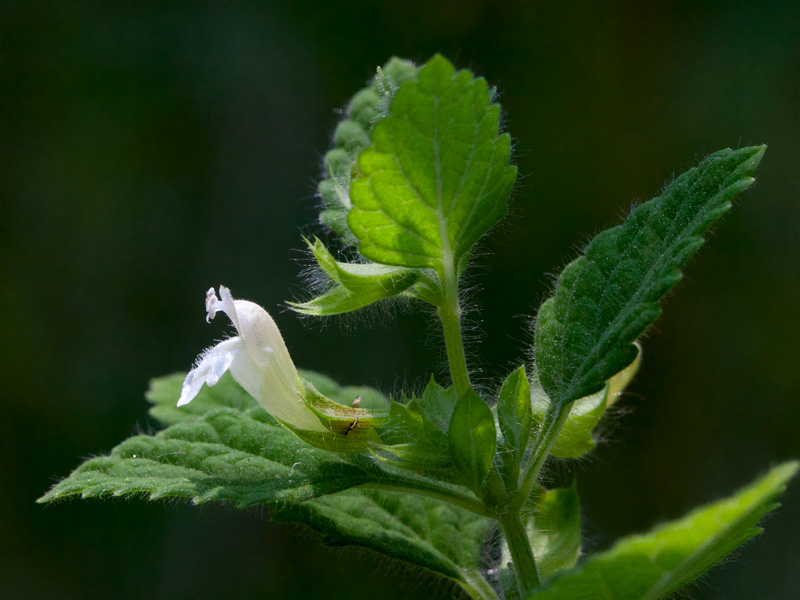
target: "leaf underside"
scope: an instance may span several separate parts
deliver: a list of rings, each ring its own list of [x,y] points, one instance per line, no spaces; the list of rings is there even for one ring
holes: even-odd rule
[[[456,507],[434,500],[413,495],[369,490],[352,490],[299,504],[293,504],[277,512],[272,520],[278,522],[295,522],[304,524],[321,533],[325,544],[337,546],[350,545],[370,548],[392,557],[436,572],[464,584],[468,583],[471,575],[476,577],[482,541],[489,524],[488,520]]]
[[[659,300],[680,280],[682,267],[703,242],[702,234],[729,208],[733,198],[753,183],[752,176],[765,150],[764,145],[734,150],[722,150],[711,155],[668,185],[660,197],[638,206],[622,225],[604,231],[592,240],[585,254],[568,265],[560,275],[554,297],[543,304],[537,316],[535,338],[535,357],[543,387],[553,402],[564,404],[589,395],[603,388],[607,380],[633,361],[637,351],[633,343],[660,314]]]
[[[787,482],[797,473],[800,462],[789,462],[774,468],[766,475],[730,497],[696,509],[682,519],[665,524],[646,534],[623,539],[608,551],[591,557],[576,570],[554,579],[548,587],[532,594],[529,598],[537,600],[655,600],[665,597],[700,576],[749,539],[762,531],[756,524],[764,515],[778,507],[774,500],[784,489]]]

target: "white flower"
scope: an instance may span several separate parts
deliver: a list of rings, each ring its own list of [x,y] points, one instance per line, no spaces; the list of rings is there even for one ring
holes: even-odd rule
[[[203,352],[184,381],[178,406],[186,405],[198,394],[204,383],[210,386],[215,385],[226,371],[230,371],[235,379],[262,407],[279,420],[298,429],[317,431],[328,431],[305,403],[303,383],[292,361],[282,337],[273,319],[263,308],[252,302],[233,299],[228,288],[220,286],[220,300],[212,288],[208,290],[206,298],[207,322],[213,319],[218,311],[224,312],[236,328],[239,335],[221,342]]]

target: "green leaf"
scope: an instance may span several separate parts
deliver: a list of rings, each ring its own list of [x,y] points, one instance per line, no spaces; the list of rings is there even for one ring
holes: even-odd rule
[[[581,552],[581,528],[580,507],[576,482],[571,487],[546,490],[539,498],[529,531],[532,547],[541,579],[545,583],[560,571],[573,568],[577,562]]]
[[[764,515],[777,507],[775,499],[784,489],[787,482],[797,473],[800,462],[789,462],[772,469],[768,474],[729,498],[708,505],[695,510],[682,519],[660,526],[648,534],[626,538],[620,541],[610,550],[592,557],[575,571],[555,578],[546,588],[534,593],[530,598],[537,600],[656,600],[669,595],[707,571],[743,543],[762,531],[756,524]]]
[[[638,370],[641,360],[641,352],[639,351],[635,360],[619,373],[613,376],[607,383],[604,389],[592,395],[579,399],[572,403],[568,416],[558,434],[550,453],[557,458],[579,458],[592,451],[597,444],[593,432],[609,406],[613,404]],[[540,427],[544,421],[550,400],[536,379],[532,388],[531,400],[533,409],[533,424]]]
[[[335,454],[310,446],[277,422],[258,405],[245,399],[246,394],[228,373],[213,387],[204,386],[192,403],[176,412],[185,412],[182,417],[162,406],[177,402],[182,374],[155,381],[147,397],[156,403],[153,413],[174,423],[155,435],[141,435],[130,438],[113,449],[110,455],[88,460],[64,480],[57,484],[39,501],[48,502],[70,497],[145,496],[153,499],[169,497],[189,498],[196,504],[217,500],[230,501],[241,507],[257,505],[276,507],[292,501],[302,501],[362,485],[421,487],[434,484],[441,488],[444,484],[379,463],[369,456]]]
[[[329,377],[310,370],[300,369],[299,373],[304,380],[311,383],[319,393],[336,402],[345,406],[352,406],[354,399],[359,398],[361,407],[373,410],[386,410],[390,403],[390,399],[378,390],[367,386],[342,386]]]
[[[491,467],[496,449],[497,435],[494,418],[490,408],[486,404],[471,388],[459,400],[454,409],[448,432],[450,452],[453,462],[462,475],[466,485],[478,492]]]
[[[474,78],[468,71],[456,72],[447,60],[437,54],[420,70],[417,79],[402,84],[391,103],[388,116],[379,121],[372,132],[371,145],[361,153],[357,166],[358,173],[351,186],[352,207],[347,218],[349,228],[359,240],[359,253],[369,259],[385,265],[435,268],[441,275],[443,261],[459,266],[473,244],[505,214],[508,195],[516,176],[516,168],[509,166],[510,142],[508,135],[498,135],[499,105],[492,103],[486,81]]]
[[[345,111],[345,118],[338,124],[334,133],[334,147],[324,157],[324,178],[319,182],[318,193],[322,201],[323,209],[320,215],[320,222],[338,234],[346,244],[353,244],[357,242],[347,226],[347,215],[352,206],[350,199],[350,184],[353,167],[358,155],[369,143],[369,136],[375,124],[386,115],[389,104],[400,85],[416,76],[418,68],[409,61],[392,57],[371,81],[367,87],[361,90],[352,97]]]
[[[661,196],[637,207],[622,225],[602,232],[589,245],[585,254],[568,265],[560,275],[554,296],[542,305],[536,321],[535,356],[543,388],[554,403],[565,404],[595,393],[602,389],[608,379],[632,362],[637,353],[633,343],[660,315],[659,301],[681,278],[681,268],[704,241],[702,236],[719,217],[730,208],[731,200],[754,182],[752,176],[765,151],[765,145],[734,150],[723,150],[711,155],[667,186]]]
[[[518,485],[519,467],[529,441],[532,423],[532,413],[530,389],[524,366],[510,374],[503,383],[499,395],[497,407],[498,422],[503,438],[503,450],[502,457],[507,477],[507,482],[512,489]]]
[[[391,404],[389,421],[378,430],[384,443],[380,457],[402,468],[424,472],[441,479],[453,482],[460,477],[452,462],[447,434],[458,397],[453,387],[443,389],[432,377],[420,398],[408,400],[404,405],[395,401]]]
[[[420,280],[421,274],[420,270],[369,263],[343,263],[336,261],[321,241],[317,238],[313,244],[306,240],[323,272],[327,275],[332,283],[330,289],[320,296],[303,303],[288,302],[295,312],[318,316],[326,316],[353,311],[378,301],[396,296],[405,291]]]
[[[336,546],[353,545],[372,549],[388,556],[425,568],[456,581],[475,598],[493,598],[490,588],[482,580],[478,570],[482,541],[488,529],[490,521],[467,511],[435,500],[414,495],[365,490],[351,490],[300,504],[295,504],[277,512],[272,521],[302,523],[323,534],[325,543]]]

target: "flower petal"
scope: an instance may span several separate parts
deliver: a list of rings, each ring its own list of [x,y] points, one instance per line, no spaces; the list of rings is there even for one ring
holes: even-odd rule
[[[188,373],[184,381],[180,397],[177,406],[181,406],[189,403],[198,394],[204,383],[210,386],[215,385],[226,371],[228,371],[236,356],[242,347],[242,340],[238,337],[233,337],[218,344],[206,350],[200,357],[194,368]]]

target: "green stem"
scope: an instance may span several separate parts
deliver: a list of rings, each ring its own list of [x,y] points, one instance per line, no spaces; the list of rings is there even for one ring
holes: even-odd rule
[[[473,571],[462,571],[463,581],[458,581],[462,588],[470,597],[476,600],[498,600],[498,597],[491,585],[478,573]]]
[[[540,580],[535,560],[528,536],[522,521],[519,511],[512,511],[499,520],[503,529],[517,576],[522,598],[526,598],[531,591],[540,585]]]
[[[522,506],[530,495],[537,481],[543,466],[561,429],[569,414],[572,404],[564,405],[560,404],[554,409],[548,409],[542,427],[535,443],[533,452],[529,461],[529,466],[525,472],[522,483],[512,503],[515,510],[520,510]]]
[[[443,326],[447,356],[453,384],[460,397],[470,389],[470,384],[463,344],[460,320],[461,312],[458,289],[458,279],[451,255],[443,258],[442,264],[443,302],[437,311]]]

